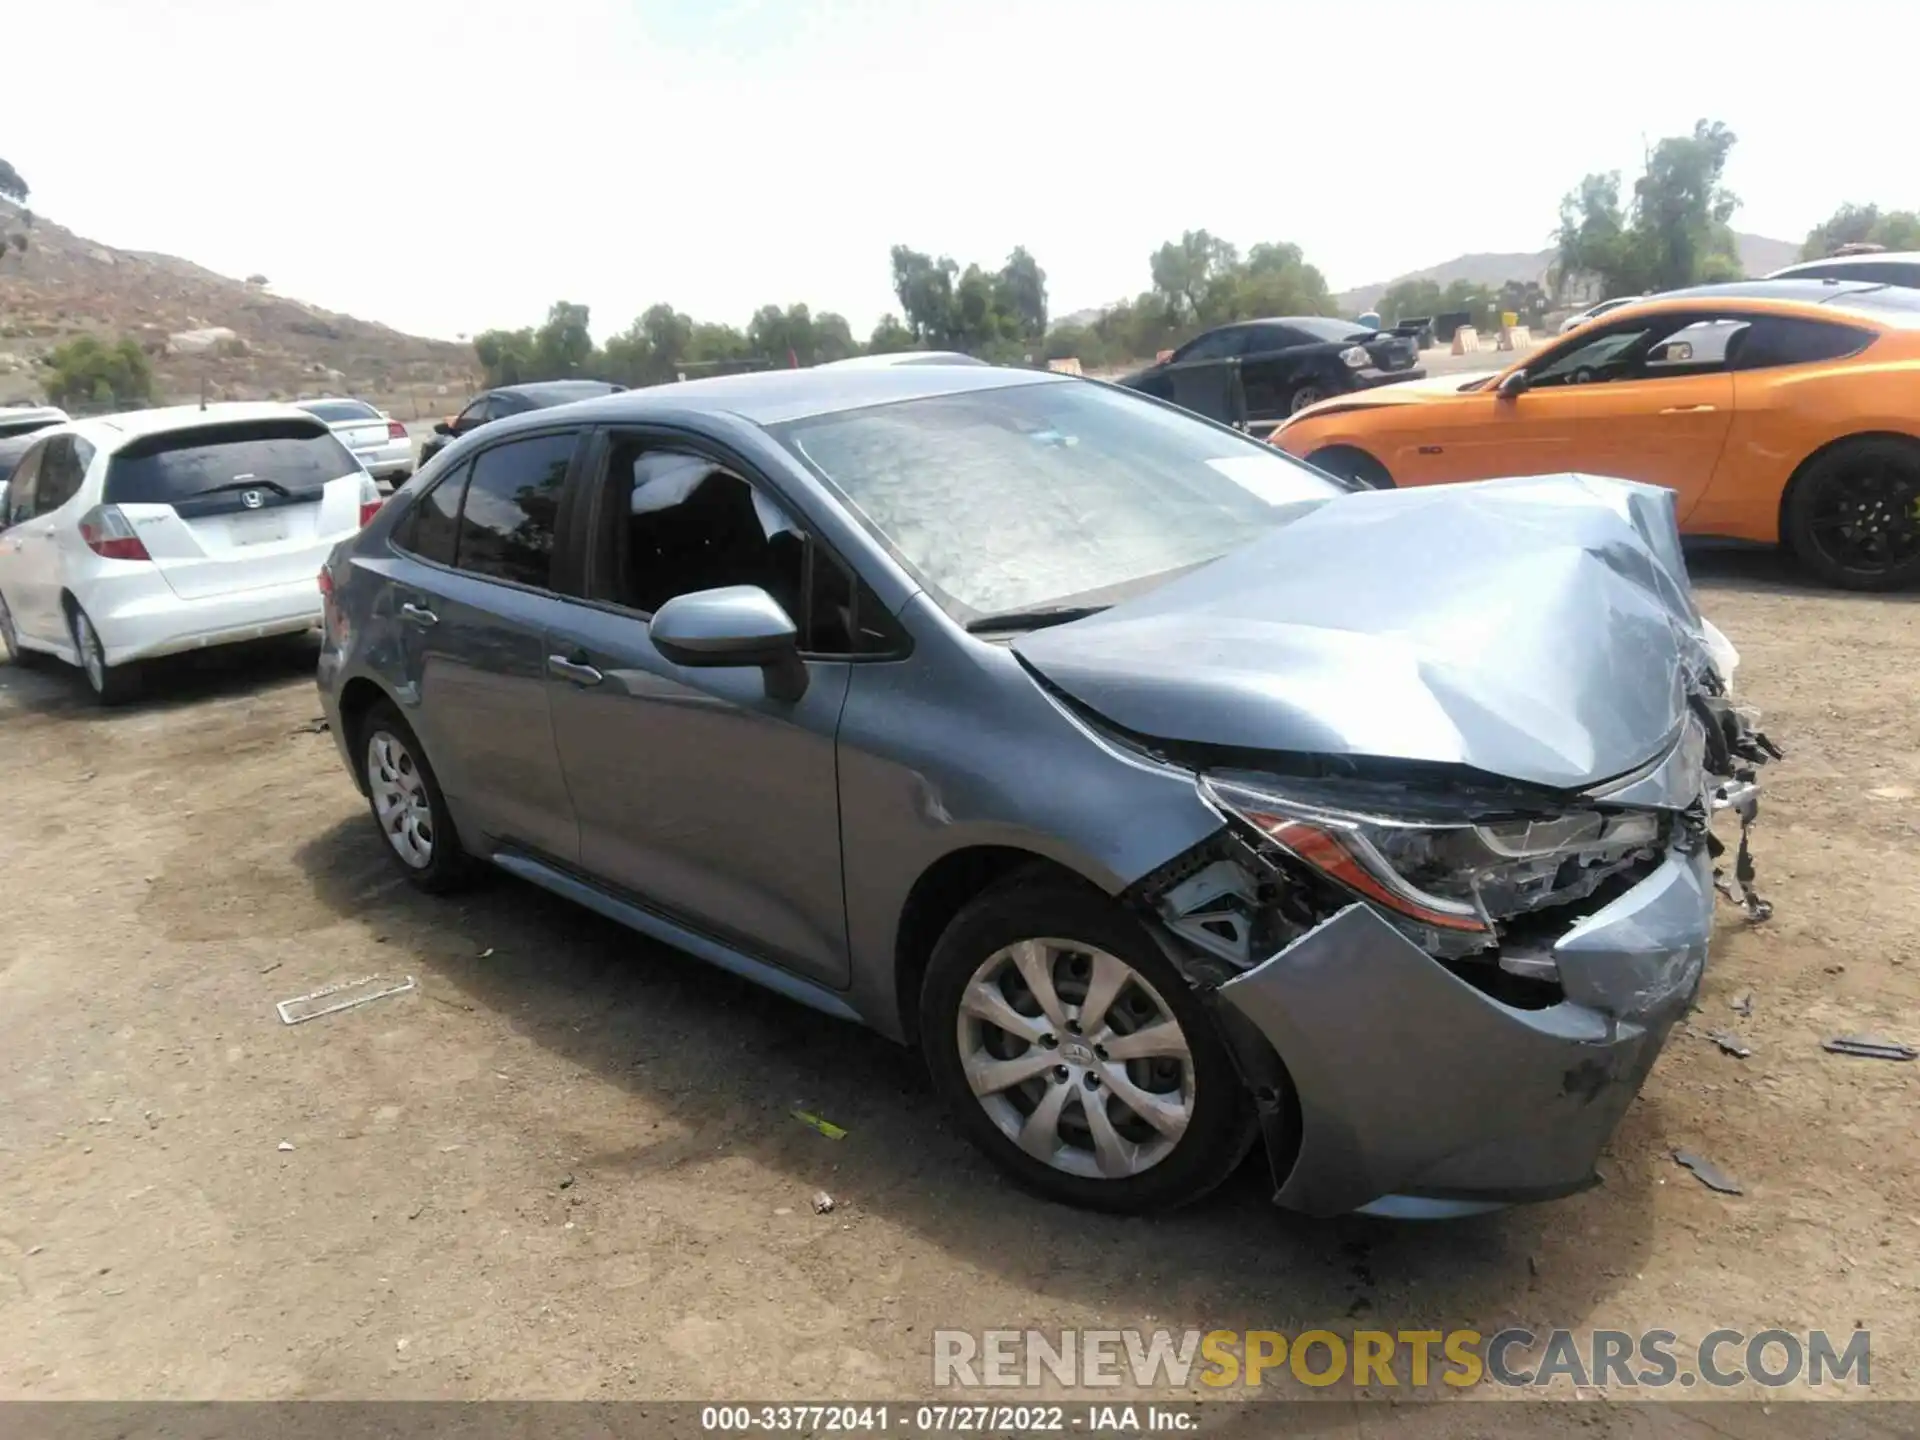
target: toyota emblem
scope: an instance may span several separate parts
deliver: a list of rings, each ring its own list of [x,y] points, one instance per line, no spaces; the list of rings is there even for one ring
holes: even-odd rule
[[[264,495],[258,490],[246,490],[240,497],[244,507],[251,510],[258,510],[264,503]]]

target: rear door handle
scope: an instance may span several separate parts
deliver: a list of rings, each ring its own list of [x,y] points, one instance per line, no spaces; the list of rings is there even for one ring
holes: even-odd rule
[[[562,655],[549,655],[548,662],[550,672],[575,684],[585,686],[598,685],[604,678],[602,672],[590,665],[572,660]]]
[[[422,627],[430,627],[438,623],[438,616],[430,610],[409,601],[400,606],[402,617]]]
[[[1703,413],[1712,413],[1718,408],[1712,404],[1698,404],[1690,406],[1677,406],[1664,408],[1659,413],[1663,415],[1669,415]]]

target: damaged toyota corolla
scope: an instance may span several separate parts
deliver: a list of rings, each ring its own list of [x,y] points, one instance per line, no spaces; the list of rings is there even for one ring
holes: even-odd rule
[[[965,1131],[1018,1181],[1062,1201],[1128,1213],[1194,1201],[1263,1142],[1279,1203],[1305,1212],[1443,1216],[1577,1192],[1702,979],[1717,887],[1762,919],[1747,843],[1758,766],[1777,753],[1731,696],[1734,652],[1695,607],[1667,491],[1572,475],[1398,492],[1354,491],[1261,444],[1112,386],[987,366],[736,376],[623,395],[499,423],[447,449],[329,561],[321,689],[339,741],[397,864],[424,889],[447,889],[487,861],[815,1008],[918,1044]],[[1723,808],[1740,827],[1730,867],[1710,824]]]

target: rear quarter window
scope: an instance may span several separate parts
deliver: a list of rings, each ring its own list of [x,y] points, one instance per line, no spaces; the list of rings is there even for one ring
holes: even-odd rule
[[[274,490],[286,496],[311,495],[330,481],[360,473],[361,465],[319,421],[270,420],[196,428],[140,438],[115,454],[108,468],[104,498],[109,503],[171,505],[222,491],[257,488]]]

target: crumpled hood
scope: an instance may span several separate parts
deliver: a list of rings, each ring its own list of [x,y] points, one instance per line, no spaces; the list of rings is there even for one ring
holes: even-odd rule
[[[1671,492],[1653,486],[1565,474],[1406,490],[1358,492],[1298,506],[1293,522],[1238,552],[1088,619],[1023,635],[1012,648],[1050,684],[1121,728],[1146,737],[1244,749],[1450,763],[1558,789],[1580,789],[1623,774],[1656,757],[1684,723],[1689,689],[1713,662],[1685,571]]]

